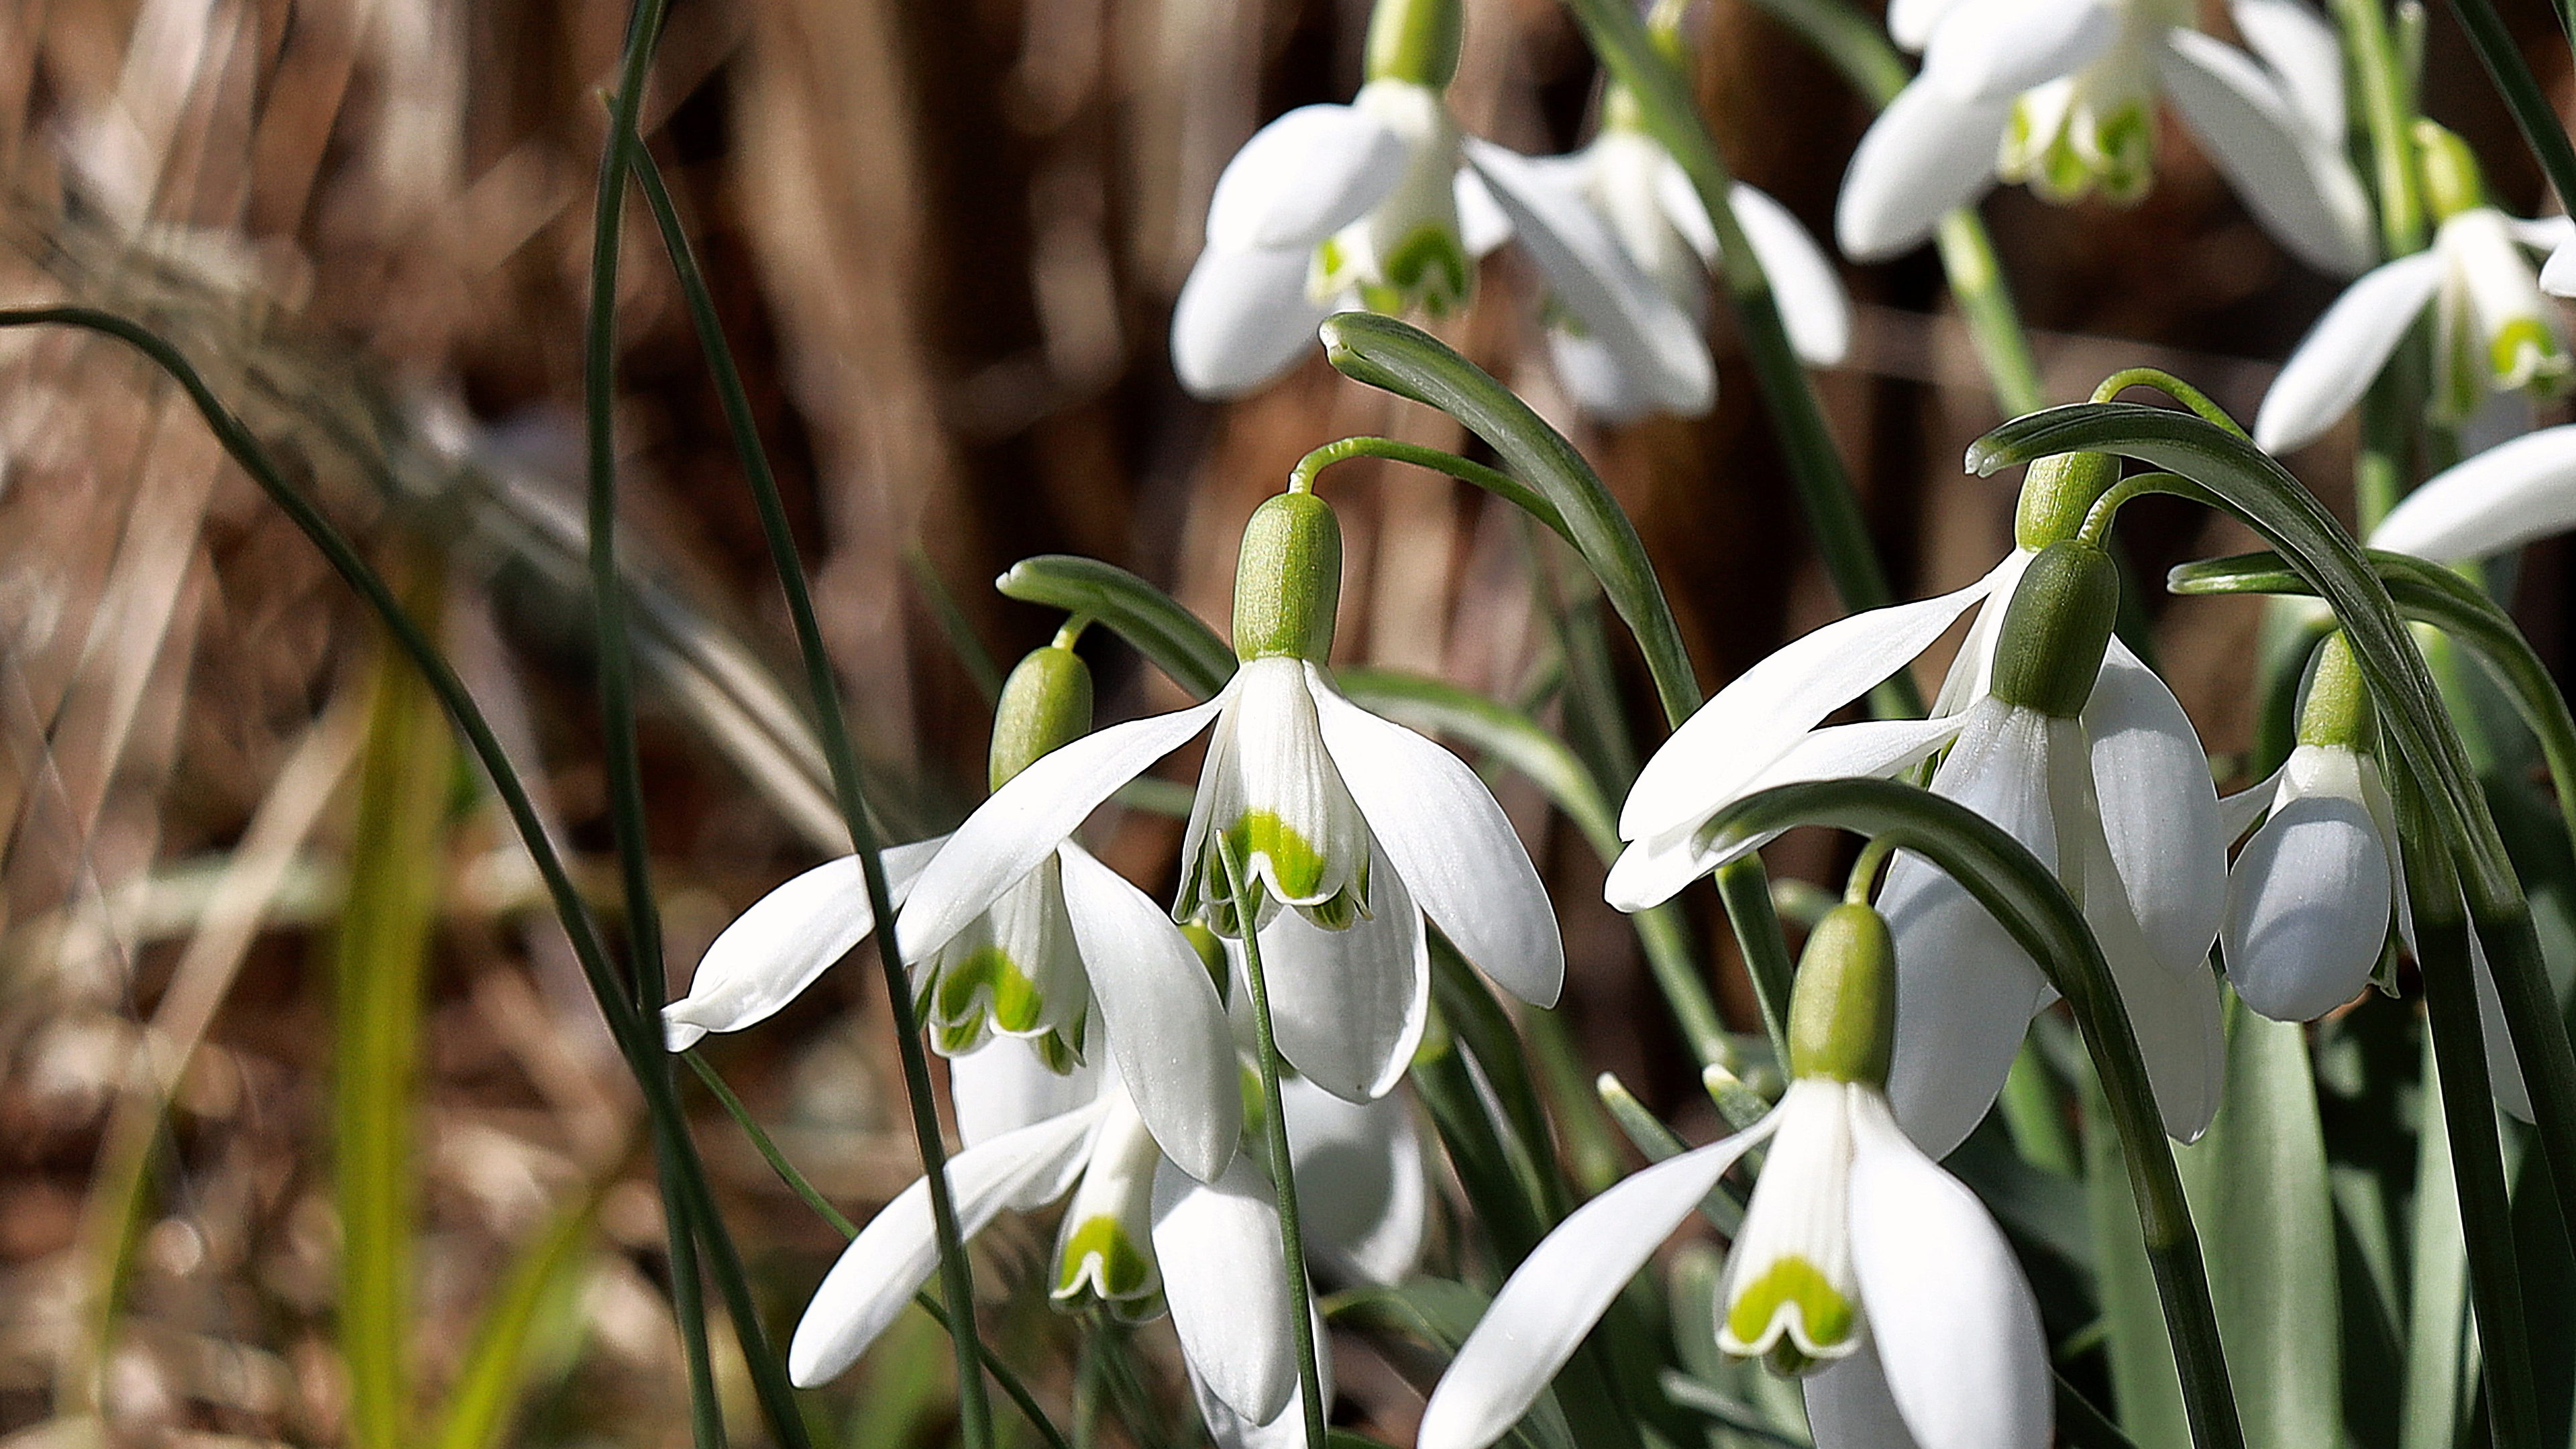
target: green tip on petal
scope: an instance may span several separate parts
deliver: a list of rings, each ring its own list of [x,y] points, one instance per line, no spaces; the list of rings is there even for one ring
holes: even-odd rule
[[[2078,539],[2051,543],[2031,561],[2014,593],[1996,640],[1992,693],[2004,703],[2030,708],[2057,719],[2080,716],[2091,695],[2117,617],[2118,570],[2104,549]]]
[[[1826,913],[1810,934],[1793,985],[1787,1030],[1791,1073],[1798,1078],[1818,1077],[1883,1088],[1890,1062],[1894,1009],[1894,946],[1886,920],[1869,904],[1845,903]]]
[[[1793,1375],[1816,1366],[1821,1356],[1850,1345],[1859,1315],[1853,1302],[1835,1289],[1822,1270],[1802,1256],[1784,1256],[1738,1294],[1727,1310],[1725,1339],[1733,1345],[1750,1346],[1773,1340],[1764,1350],[1778,1370]]]
[[[1111,1301],[1134,1299],[1155,1292],[1157,1285],[1154,1264],[1132,1243],[1117,1218],[1103,1215],[1084,1221],[1070,1233],[1059,1256],[1059,1274],[1051,1295],[1061,1301],[1089,1292]]]
[[[1320,663],[1328,657],[1334,635],[1341,574],[1342,544],[1338,521],[1330,506],[1310,492],[1276,494],[1259,507],[1247,525],[1239,557],[1232,628],[1238,657],[1244,661],[1284,656]]]
[[[1093,684],[1089,668],[1072,649],[1051,644],[1026,654],[1005,682],[996,711],[989,757],[989,788],[997,790],[1039,758],[1090,732],[1093,714]]]

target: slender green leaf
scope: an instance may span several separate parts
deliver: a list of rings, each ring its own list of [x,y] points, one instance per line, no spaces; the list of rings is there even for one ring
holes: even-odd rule
[[[562,1210],[519,1255],[481,1317],[432,1442],[434,1449],[494,1449],[503,1442],[514,1408],[538,1368],[530,1349],[546,1320],[567,1317],[575,1308],[575,1295],[590,1261],[588,1251],[595,1230],[601,1191],[596,1188]]]
[[[2461,1444],[2475,1381],[2475,1342],[2470,1328],[2467,1248],[2461,1230],[2457,1184],[2432,1037],[2426,1033],[2420,1097],[2419,1166],[2414,1203],[2407,1341],[2408,1350],[2400,1443],[2403,1449],[2451,1449]]]

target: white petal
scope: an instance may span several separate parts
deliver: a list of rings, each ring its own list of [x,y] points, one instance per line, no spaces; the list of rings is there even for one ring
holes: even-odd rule
[[[1102,1076],[1096,1057],[1066,1073],[1055,1072],[1037,1055],[1034,1039],[996,1034],[983,1047],[948,1060],[950,1097],[955,1110],[960,1138],[970,1148],[1007,1133],[1085,1106],[1100,1093]]]
[[[2314,136],[2278,83],[2242,51],[2198,31],[2179,29],[2168,32],[2159,54],[2159,73],[2179,115],[2255,218],[2303,262],[2332,275],[2353,276],[2369,266],[2374,254],[2370,203],[2342,148],[2339,132],[2329,139]]]
[[[1305,1449],[1302,1382],[1293,1388],[1288,1403],[1275,1418],[1263,1424],[1251,1424],[1212,1392],[1185,1355],[1182,1363],[1195,1401],[1215,1449]],[[1330,1352],[1319,1352],[1317,1367],[1321,1395],[1329,1407],[1334,1397],[1333,1361]],[[1318,1312],[1314,1314],[1315,1340],[1320,1349],[1328,1346],[1327,1331]]]
[[[1481,259],[1510,239],[1512,232],[1511,220],[1472,168],[1462,167],[1456,173],[1453,182],[1454,202],[1457,208],[1462,244],[1470,258]]]
[[[1618,829],[1623,839],[1637,840],[1698,822],[1743,793],[1749,783],[1804,738],[1819,720],[1896,672],[1936,640],[1966,610],[1988,595],[1995,573],[1965,588],[1933,598],[1856,614],[1821,627],[1769,655],[1725,687],[1682,724],[1646,764],[1623,807]]]
[[[1249,1161],[1239,1157],[1214,1184],[1200,1183],[1169,1164],[1157,1174],[1154,1189],[1154,1249],[1162,1271],[1167,1302],[1187,1360],[1212,1393],[1243,1418],[1260,1425],[1275,1420],[1296,1390],[1298,1377],[1289,1291],[1281,1253],[1279,1222],[1271,1185]]]
[[[1816,1449],[1919,1449],[1893,1398],[1874,1343],[1865,1342],[1857,1351],[1827,1364],[1801,1381],[1810,1430]]]
[[[1566,392],[1586,414],[1603,423],[1620,424],[1631,422],[1659,411],[1661,406],[1648,380],[1627,367],[1615,351],[1595,335],[1578,336],[1553,325],[1546,332],[1552,361]]]
[[[1944,18],[1924,49],[1923,79],[1959,101],[2010,101],[2021,92],[2076,71],[2106,51],[2120,34],[2121,18],[2118,8],[2093,0],[1964,0]]]
[[[2348,125],[2344,91],[2342,49],[2334,27],[2301,0],[2231,0],[2229,12],[2251,49],[2277,75],[2285,95],[2316,138],[2339,145]]]
[[[2046,1449],[2052,1430],[2052,1386],[2047,1351],[2035,1302],[2006,1240],[1973,1193],[1913,1148],[1875,1098],[1852,1104],[1856,1152],[1851,1181],[1852,1250],[1873,1345],[1895,1403],[1919,1449]]]
[[[1463,142],[1466,156],[1505,213],[1558,301],[1650,388],[1665,409],[1686,417],[1704,414],[1714,397],[1715,369],[1697,324],[1636,266],[1601,217],[1570,190],[1552,184],[1527,158],[1472,136]]]
[[[1964,103],[1919,78],[1900,92],[1864,135],[1845,175],[1836,211],[1836,240],[1845,257],[1862,263],[1889,260],[1928,239],[1943,213],[1972,203],[1993,185],[1998,149],[2014,104],[2010,98]]]
[[[1714,225],[1686,171],[1658,146],[1661,163],[1656,169],[1653,183],[1659,208],[1688,245],[1707,263],[1714,263],[1718,256],[1718,242]],[[1740,192],[1745,189],[1739,182],[1737,193],[1731,193],[1735,206],[1742,207]]]
[[[2559,297],[2576,296],[2576,237],[2557,244],[2539,273],[2538,283],[2544,291]]]
[[[2220,798],[2218,809],[2222,837],[2231,844],[2243,836],[2266,811],[2272,808],[2288,768],[2286,761],[2283,766],[2262,781],[2245,790]]]
[[[1310,665],[1324,742],[1388,863],[1401,874],[1417,905],[1479,970],[1526,1002],[1553,1006],[1563,985],[1564,956],[1557,923],[1543,886],[1509,821],[1480,779],[1456,755],[1409,729],[1376,716],[1347,701]]]
[[[2204,966],[2178,972],[2157,957],[2135,920],[2132,900],[2122,886],[2098,821],[2079,811],[2073,823],[2083,838],[2075,843],[2082,853],[2083,912],[2107,963],[2139,1047],[2165,1130],[2178,1141],[2195,1141],[2215,1118],[2221,1086],[2225,1045],[2217,980]]]
[[[1839,366],[1848,354],[1851,323],[1850,305],[1832,263],[1800,222],[1779,202],[1751,186],[1738,182],[1731,195],[1735,215],[1773,288],[1778,308],[1794,348],[1808,365],[1821,368]]]
[[[2362,989],[2379,958],[2390,922],[2390,880],[2386,848],[2358,795],[2312,794],[2286,801],[2246,845],[2234,868],[2224,950],[2229,979],[2250,1009],[2277,1021],[2311,1021],[2349,1000]]]
[[[1217,697],[1183,711],[1117,724],[1074,741],[1036,761],[1001,787],[960,826],[917,882],[900,915],[896,926],[905,961],[921,960],[992,905],[1009,887],[1046,859],[1104,799],[1204,728],[1231,695],[1223,690]]]
[[[815,1293],[797,1327],[789,1349],[789,1376],[798,1387],[813,1387],[844,1371],[906,1306],[938,1266],[938,1246],[926,1178],[915,1182],[881,1211],[847,1247]],[[1101,1114],[1096,1106],[1038,1123],[953,1155],[947,1161],[947,1176],[962,1235],[978,1233],[1033,1180],[1063,1175],[1068,1159],[1079,1163]]]
[[[2426,250],[2374,268],[2346,289],[2321,317],[2289,358],[2260,405],[2253,432],[2257,445],[2272,453],[2290,452],[2315,440],[2356,404],[2400,340],[2430,302],[2443,274],[2440,255]]]
[[[1961,0],[1892,0],[1887,9],[1887,25],[1891,38],[1908,51],[1919,53],[1925,49],[1937,25],[1959,6]]]
[[[1294,911],[1281,911],[1259,933],[1265,979],[1280,1051],[1299,1071],[1321,1089],[1354,1103],[1382,1098],[1405,1073],[1427,1019],[1429,963],[1423,915],[1406,891],[1399,871],[1381,866],[1371,873],[1372,915],[1342,930],[1325,930]]]
[[[2512,238],[2522,246],[2545,253],[2552,253],[2576,240],[2576,219],[2562,214],[2529,219],[2505,217],[2505,225]]]
[[[858,856],[848,856],[808,870],[767,893],[719,934],[699,962],[686,996],[663,1007],[667,1049],[683,1051],[709,1032],[731,1032],[768,1018],[799,995],[873,930],[873,917]],[[892,901],[899,904],[946,840],[946,836],[885,849],[882,860]]]
[[[1391,1287],[1410,1274],[1419,1261],[1427,1225],[1427,1188],[1421,1148],[1410,1111],[1402,1098],[1391,1095],[1360,1106],[1340,1099],[1301,1076],[1282,1082],[1282,1101],[1298,1188],[1306,1253],[1331,1277],[1344,1284],[1372,1283]]]
[[[1242,1125],[1239,1071],[1225,1011],[1201,958],[1158,904],[1077,846],[1067,843],[1060,852],[1068,913],[1090,978],[1101,1029],[1125,1087],[1158,1144],[1178,1164],[1200,1180],[1214,1179],[1234,1156]]]
[[[2370,546],[2451,563],[2507,551],[2538,538],[2576,527],[2576,425],[2562,425],[2532,433],[2472,457],[2434,476],[2394,508],[2369,539]]]
[[[2536,1121],[2527,1085],[2510,1034],[2510,1030],[2484,949],[2472,932],[2471,959],[2491,1091],[2499,1108],[2526,1124]]]
[[[1316,104],[1290,110],[1259,130],[1224,168],[1212,195],[1207,224],[1207,245],[1211,250],[1302,249],[1315,245],[1361,217],[1392,188],[1410,152],[1405,140],[1381,119],[1346,104]]]
[[[1418,1449],[1483,1449],[1511,1428],[1578,1347],[1589,1330],[1662,1241],[1683,1221],[1740,1157],[1774,1128],[1776,1114],[1733,1136],[1656,1164],[1618,1183],[1571,1214],[1534,1249],[1500,1290],[1430,1396],[1418,1432]]]
[[[2095,795],[2110,851],[2155,958],[2170,971],[2206,974],[2206,960],[2226,910],[2228,837],[2223,834],[2210,767],[2189,719],[2165,683],[2116,638],[2111,642],[2082,719],[2090,742]]]
[[[1315,342],[1315,330],[1332,308],[1308,295],[1309,248],[1224,251],[1204,251],[1192,270],[1174,307],[1171,341],[1172,363],[1179,380],[1193,396],[1213,400],[1237,397],[1260,388],[1292,368]]]
[[[2006,611],[1999,605],[1979,612],[1944,678],[1930,712],[1936,716],[1961,714],[1979,697],[1990,692],[1995,639]],[[2037,551],[2014,547],[1988,574],[1991,598],[2008,601],[2017,590],[2019,582]]]

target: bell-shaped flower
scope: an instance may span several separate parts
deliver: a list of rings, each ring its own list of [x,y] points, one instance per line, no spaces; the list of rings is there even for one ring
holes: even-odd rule
[[[2193,6],[2180,0],[1898,0],[1888,18],[1895,39],[1923,54],[1923,70],[1889,105],[1862,140],[1847,173],[1837,215],[1837,236],[1845,254],[1860,262],[1890,258],[1927,239],[1943,213],[1976,200],[1998,179],[2026,183],[2046,200],[2064,204],[2095,193],[2116,204],[2134,204],[2153,184],[2154,98],[2164,95],[2257,220],[2301,260],[2331,274],[2351,275],[2369,264],[2373,244],[2369,201],[2346,155],[2341,52],[2332,28],[2297,0],[2232,0],[2230,11],[2252,55],[2199,31]]]
[[[1929,788],[1987,815],[2049,866],[2085,909],[2137,1030],[2168,1130],[2186,1141],[2204,1131],[2216,1106],[2221,1045],[2216,985],[2205,964],[2226,900],[2224,843],[2207,762],[2186,714],[2157,675],[2109,635],[2109,561],[2089,545],[2064,543],[2037,554],[2018,552],[1984,580],[1948,596],[1847,617],[1776,652],[1710,701],[1651,760],[1623,810],[1621,834],[1632,842],[1613,870],[1607,896],[1625,910],[1654,904],[1761,839],[1716,840],[1708,826],[1717,810],[1759,789],[1805,780],[1896,773],[1948,746]],[[1921,858],[1901,853],[1889,868],[1879,903],[1898,933],[1898,1032],[1888,1092],[1909,1135],[1938,1157],[1962,1141],[1998,1094],[2031,1015],[2053,999],[2042,972],[1961,886]],[[1933,718],[1812,728],[1922,650],[1974,602],[2009,591],[2011,609],[1981,615]],[[2029,647],[2061,631],[2038,616],[2071,606],[2087,611],[2079,645]]]
[[[2439,420],[2458,424],[2474,416],[2491,396],[2519,391],[2545,398],[2565,391],[2576,368],[2563,311],[2542,293],[2529,252],[2547,252],[2576,234],[2576,225],[2563,215],[2529,222],[2510,217],[2488,204],[2474,162],[2456,136],[2425,122],[2418,131],[2439,224],[2429,249],[2386,263],[2363,275],[2328,308],[2291,356],[2261,403],[2253,432],[2258,446],[2279,454],[2314,441],[2355,405],[2427,307],[2434,315],[2436,375],[2429,410]]]
[[[1419,1035],[1426,996],[1423,918],[1440,926],[1471,963],[1524,1000],[1551,1005],[1562,985],[1563,951],[1552,911],[1533,865],[1489,791],[1463,762],[1435,743],[1346,701],[1319,664],[1329,649],[1340,564],[1339,526],[1320,498],[1292,492],[1266,502],[1248,526],[1236,588],[1235,631],[1241,667],[1214,699],[1178,712],[1112,726],[1063,746],[1004,785],[961,826],[914,886],[897,926],[907,952],[935,950],[1050,856],[1093,809],[1155,761],[1215,726],[1184,846],[1178,915],[1231,935],[1246,928],[1225,885],[1224,854],[1239,862],[1258,902],[1253,927],[1280,956],[1271,976],[1283,1055],[1320,1085],[1356,1099],[1380,1095],[1398,1079]],[[1120,1015],[1103,996],[1103,1020],[1130,1087],[1162,1065],[1171,1043],[1150,1036],[1122,1041]],[[1193,994],[1207,982],[1193,957]]]
[[[1509,1431],[1647,1259],[1754,1145],[1771,1145],[1727,1262],[1712,1331],[1721,1350],[1801,1375],[1817,1449],[2041,1449],[2052,1434],[2050,1373],[2035,1302],[2001,1233],[1972,1192],[1937,1166],[1899,1130],[1881,1086],[1888,1061],[1889,927],[1865,906],[1845,905],[1819,925],[1797,975],[1790,1025],[1793,1080],[1777,1108],[1744,1132],[1644,1169],[1577,1210],[1531,1252],[1498,1294],[1432,1394],[1417,1437],[1421,1449],[1481,1449]]]
[[[1071,1076],[1054,1073],[1021,1041],[1001,1039],[951,1063],[964,1147],[946,1168],[963,1233],[971,1238],[1004,1210],[1032,1211],[1070,1195],[1057,1237],[1050,1296],[1067,1307],[1097,1307],[1133,1322],[1170,1313],[1194,1385],[1203,1389],[1212,1428],[1255,1436],[1295,1409],[1296,1363],[1274,1195],[1268,1177],[1240,1154],[1214,1183],[1200,1182],[1163,1156],[1111,1065]],[[1400,1100],[1354,1108],[1293,1077],[1282,1084],[1293,1166],[1307,1199],[1323,1208],[1307,1221],[1310,1251],[1326,1264],[1368,1261],[1375,1282],[1403,1275],[1419,1250],[1425,1189],[1418,1145]],[[796,1384],[812,1387],[844,1371],[902,1311],[937,1268],[937,1242],[925,1182],[915,1182],[867,1224],[818,1288],[791,1341],[788,1366]]]
[[[2536,539],[2576,529],[2576,425],[2561,425],[2526,434],[2470,457],[2431,478],[2393,508],[2368,539],[2371,547],[2412,554],[2442,562],[2464,562],[2512,550]]]

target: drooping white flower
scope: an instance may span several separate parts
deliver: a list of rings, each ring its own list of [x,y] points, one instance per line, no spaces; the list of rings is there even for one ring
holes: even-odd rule
[[[2510,217],[2489,204],[2474,161],[2456,135],[2423,122],[2416,136],[2438,225],[2429,249],[2385,263],[2361,277],[2320,317],[2264,398],[2254,428],[2255,441],[2269,452],[2287,452],[2315,440],[2359,400],[2405,335],[2429,306],[2435,319],[2435,380],[2429,410],[2440,420],[2458,424],[2474,417],[2491,396],[2521,391],[2544,397],[2564,390],[2576,370],[2564,315],[2543,294],[2526,251],[2548,251],[2576,235],[2576,225],[2563,215],[2529,222]]]
[[[1878,981],[1827,1008],[1827,1036],[1850,1036],[1853,1015],[1875,1016],[1870,1050],[1843,1052],[1828,1066],[1811,1058],[1814,989],[1853,973],[1818,964],[1812,940],[1792,1008],[1792,1083],[1776,1109],[1744,1132],[1644,1169],[1574,1212],[1529,1255],[1502,1288],[1432,1394],[1417,1437],[1421,1449],[1483,1449],[1517,1421],[1644,1262],[1749,1149],[1768,1139],[1770,1150],[1727,1263],[1712,1332],[1722,1350],[1801,1374],[1817,1449],[2038,1449],[2049,1441],[2052,1417],[2047,1356],[2035,1304],[2003,1236],[1972,1193],[1927,1158],[1898,1127],[1878,1084],[1886,1066],[1885,926],[1869,915]],[[1818,930],[1835,947],[1829,928],[1867,907],[1843,907]]]
[[[1422,1028],[1426,998],[1423,917],[1440,926],[1472,964],[1523,999],[1551,1005],[1561,988],[1564,955],[1552,911],[1533,865],[1489,791],[1463,762],[1426,738],[1347,702],[1322,668],[1339,580],[1339,534],[1328,507],[1310,494],[1283,494],[1262,506],[1247,532],[1234,617],[1240,668],[1217,697],[1182,711],[1112,726],[1062,747],[996,790],[917,880],[897,925],[906,951],[925,952],[947,940],[1056,850],[1067,834],[1119,787],[1211,725],[1215,727],[1185,843],[1178,914],[1227,934],[1258,928],[1281,961],[1270,973],[1283,1055],[1322,1086],[1356,1100],[1382,1095],[1400,1077]],[[1218,858],[1229,847],[1257,888],[1259,920],[1238,921]],[[1149,1037],[1122,1048],[1119,1017],[1103,999],[1105,1025],[1132,1087],[1161,1047]]]
[[[2155,96],[2164,94],[2256,218],[2298,258],[2326,272],[2350,276],[2370,263],[2372,245],[2370,204],[2346,156],[2340,48],[2332,29],[2297,0],[2232,0],[2230,12],[2255,53],[2249,55],[2197,30],[2193,6],[2173,0],[1902,0],[1890,8],[1890,30],[1899,43],[1923,53],[1924,67],[1864,136],[1845,179],[1836,232],[1845,255],[1863,261],[1891,258],[1928,238],[1941,215],[1982,195],[2000,176],[2062,204],[2096,193],[2118,204],[2136,202],[2152,184]]]
[[[2539,538],[2576,529],[2576,425],[2562,425],[2529,433],[2470,457],[2431,478],[2393,508],[2368,539],[2371,547],[2412,554],[2442,562],[2463,562],[2514,549]]]
[[[1649,761],[1621,814],[1621,835],[1631,843],[1612,871],[1606,896],[1624,910],[1655,904],[1762,839],[1716,840],[1707,827],[1717,811],[1754,791],[1804,780],[1896,773],[1949,746],[1930,788],[1986,814],[2049,866],[2085,909],[2137,1031],[2168,1131],[2185,1141],[2200,1135],[2216,1107],[2221,1045],[2216,987],[2205,963],[2225,905],[2225,860],[2214,788],[2192,724],[2161,679],[2106,632],[2087,690],[2045,703],[1999,692],[1994,675],[2009,625],[1991,605],[1961,653],[1935,717],[1815,728],[1816,723],[1901,667],[1977,601],[2022,594],[2036,555],[2018,551],[1984,579],[1951,595],[1846,617],[1777,651],[1703,706]],[[1910,1136],[1937,1157],[1958,1144],[1995,1099],[2032,1014],[2052,999],[2042,972],[1961,886],[1920,858],[1903,853],[1891,864],[1878,902],[1898,932],[1898,1034],[1888,1092]]]

